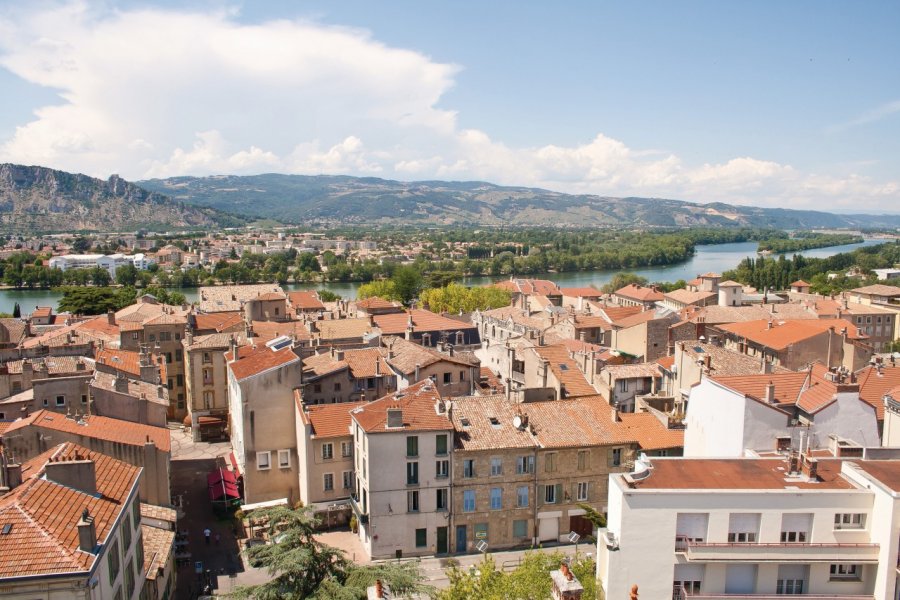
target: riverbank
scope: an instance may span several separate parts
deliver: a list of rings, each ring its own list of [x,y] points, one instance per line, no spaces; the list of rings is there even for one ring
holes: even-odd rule
[[[520,277],[551,279],[562,287],[601,287],[612,279],[616,273],[626,270],[646,278],[651,282],[689,280],[702,273],[711,272],[721,272],[735,268],[745,257],[756,257],[757,242],[736,243],[696,246],[694,256],[679,264],[628,269],[621,269],[598,271],[572,271],[526,275]],[[50,306],[56,309],[61,294],[52,290],[20,290],[0,288],[0,312],[12,313],[15,303],[19,303],[23,314],[28,314],[37,306]],[[323,283],[290,283],[282,286],[286,291],[322,289],[329,290],[344,298],[354,299],[360,282],[325,282]],[[844,252],[849,252],[858,248],[885,243],[885,239],[866,239],[863,243],[815,249],[796,253],[811,258],[823,258]],[[481,276],[464,278],[459,282],[469,286],[484,285],[509,278],[509,276]],[[183,294],[188,302],[198,302],[198,288],[168,288]]]

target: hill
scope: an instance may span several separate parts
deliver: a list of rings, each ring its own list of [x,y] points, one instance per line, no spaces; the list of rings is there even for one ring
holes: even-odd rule
[[[62,232],[85,231],[117,231],[141,229],[155,230],[234,225],[241,221],[212,208],[192,206],[155,192],[148,191],[115,175],[105,181],[87,176],[35,166],[0,164],[0,231],[8,233]]]
[[[500,186],[489,183],[430,181],[407,182],[345,176],[312,176],[264,174],[249,176],[178,177],[140,181],[139,185],[189,204],[213,208],[254,218],[270,218],[289,223],[318,221],[341,223],[414,223],[440,225],[453,224],[587,226],[727,227],[732,226],[772,227],[782,229],[847,228],[900,226],[900,215],[887,216],[834,214],[824,212],[733,206],[721,203],[702,205],[678,200],[643,198],[619,198],[590,195],[573,195],[534,188]]]

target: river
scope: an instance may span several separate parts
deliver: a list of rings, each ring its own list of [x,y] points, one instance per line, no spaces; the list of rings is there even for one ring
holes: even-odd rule
[[[664,281],[690,280],[700,274],[708,272],[721,272],[736,267],[740,261],[749,256],[756,256],[757,242],[743,242],[717,245],[698,245],[694,256],[686,261],[671,265],[631,269],[630,271],[646,278],[651,282]],[[15,302],[19,302],[23,314],[30,313],[35,306],[56,306],[61,295],[50,290],[24,290],[2,289],[0,293],[0,312],[12,313]],[[593,285],[599,287],[608,282],[620,269],[608,271],[596,271],[553,273],[534,276],[553,280],[562,287],[585,287]],[[345,298],[354,298],[359,283],[328,283],[319,285],[311,284],[288,284],[282,287],[289,291],[304,289],[328,289]],[[889,241],[882,239],[867,239],[863,243],[814,249],[799,253],[807,257],[822,258]],[[461,282],[467,285],[483,285],[504,277],[468,277]],[[191,303],[197,300],[198,295],[197,288],[179,289]]]

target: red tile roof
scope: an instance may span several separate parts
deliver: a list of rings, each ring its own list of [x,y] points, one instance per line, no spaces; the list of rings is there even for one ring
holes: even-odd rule
[[[475,329],[474,325],[453,319],[423,309],[413,309],[407,312],[377,315],[373,316],[376,326],[380,329],[383,335],[401,335],[405,334],[410,316],[412,320],[414,332],[429,332],[446,330],[450,331],[470,329]]]
[[[349,402],[344,403],[313,405],[299,408],[300,414],[304,423],[310,425],[312,435],[317,438],[350,437],[350,426],[352,421],[350,411],[364,405],[364,402]],[[295,398],[299,402],[299,390],[296,391]]]
[[[402,390],[388,395],[357,408],[350,413],[352,417],[366,433],[387,433],[403,431],[436,431],[453,429],[447,414],[438,412],[441,396],[430,378]],[[387,428],[388,410],[398,408],[402,411],[403,428]]]
[[[31,318],[42,318],[49,317],[52,313],[52,307],[36,307],[34,311],[31,314]]]
[[[836,333],[840,334],[842,330],[846,329],[849,339],[866,339],[865,335],[861,334],[855,325],[844,319],[803,319],[782,321],[778,320],[769,321],[764,319],[721,325],[720,329],[725,332],[730,333],[775,350],[782,350],[794,344],[819,335],[833,328]]]
[[[315,290],[290,291],[287,296],[289,304],[295,309],[306,310],[324,310],[325,306],[320,300]]]
[[[232,355],[230,351],[225,353],[225,357],[228,362],[227,366],[238,381],[257,375],[270,370],[300,361],[299,357],[292,351],[291,347],[287,347],[280,350],[274,350],[263,344],[251,346],[243,346],[238,348],[238,360],[232,362]]]
[[[881,370],[873,366],[868,366],[857,372],[857,380],[860,386],[860,398],[875,407],[879,421],[884,419],[884,408],[883,397],[894,388],[900,385],[900,366],[883,366]]]
[[[684,429],[669,429],[653,414],[646,412],[641,413],[620,413],[619,417],[622,424],[626,429],[629,435],[635,437],[642,450],[657,450],[675,448],[684,448]]]
[[[363,310],[380,309],[400,309],[401,305],[395,302],[386,300],[377,296],[373,296],[368,298],[356,301],[356,307]]]
[[[789,467],[785,459],[752,458],[740,459],[680,459],[652,459],[652,468],[649,476],[634,482],[629,486],[640,489],[716,489],[739,490],[783,490],[787,487],[805,489],[852,489],[856,487],[840,475],[842,461],[819,460],[817,470],[818,476],[817,481],[805,481],[787,477]]]
[[[591,395],[596,395],[597,391],[587,380],[576,362],[571,356],[567,347],[561,343],[547,346],[533,348],[538,357],[547,361],[551,370],[557,379],[566,389],[567,397],[573,397]]]
[[[0,584],[3,578],[85,573],[90,571],[96,558],[94,554],[80,550],[77,524],[86,508],[94,519],[98,544],[106,543],[132,491],[136,489],[140,472],[139,468],[71,443],[65,443],[42,455],[42,465],[30,460],[26,469],[32,476],[0,499],[0,523],[12,527],[0,537]],[[48,459],[69,460],[77,456],[87,458],[95,462],[97,496],[39,477]]]
[[[593,287],[568,287],[564,288],[560,288],[562,295],[570,297],[599,297],[603,295],[603,292]]]
[[[224,312],[204,313],[198,313],[194,314],[195,324],[195,332],[229,332],[243,329],[244,324],[242,312],[236,311],[222,311]]]
[[[634,284],[630,284],[615,291],[615,295],[642,302],[662,301],[664,297],[656,288]]]
[[[44,410],[40,410],[27,417],[17,420],[10,425],[4,435],[9,435],[22,428],[32,426],[92,438],[141,447],[147,442],[148,438],[163,452],[170,452],[171,443],[168,429],[105,417],[94,415],[84,415],[81,421],[76,421],[61,414]]]

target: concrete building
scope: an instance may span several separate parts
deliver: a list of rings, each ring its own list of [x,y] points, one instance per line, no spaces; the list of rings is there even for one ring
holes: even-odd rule
[[[351,500],[359,526],[359,537],[370,558],[389,558],[432,554],[443,551],[449,544],[449,519],[450,469],[453,427],[446,411],[446,406],[430,378],[408,388],[359,407],[351,412],[354,445],[356,488]]]
[[[831,436],[852,440],[861,445],[880,445],[879,431],[876,407],[861,397],[859,383],[851,376],[829,371],[819,363],[805,371],[742,376],[725,376],[705,377],[691,392],[686,415],[685,456],[706,457],[741,457],[748,451],[765,452],[798,445],[814,449],[827,448]]]
[[[144,549],[138,493],[141,477],[141,468],[71,443],[62,443],[51,447],[22,464],[9,464],[7,455],[0,456],[0,521],[3,525],[0,535],[0,581],[3,598],[14,600],[52,599],[93,600],[97,598],[136,600],[141,597],[144,587]]]
[[[606,511],[607,483],[609,472],[624,472],[633,461],[638,444],[627,427],[612,419],[609,407],[597,398],[519,403],[498,395],[453,399],[451,412],[455,432],[451,469],[451,503],[443,506],[450,513],[451,532],[450,549],[457,554],[472,551],[481,539],[494,549],[563,541],[572,530],[586,537],[593,534],[593,527],[580,504],[588,504],[600,513]]]
[[[441,351],[427,344],[423,346],[398,337],[391,337],[381,339],[386,348],[386,358],[391,370],[396,375],[397,389],[401,390],[426,378],[431,378],[442,397],[473,395],[480,372],[480,361],[471,353],[456,352],[451,345],[446,351]]]
[[[637,306],[647,310],[651,310],[655,307],[657,302],[662,302],[665,296],[656,287],[650,286],[644,286],[637,284],[630,284],[615,291],[612,296],[617,303],[623,306]]]
[[[330,351],[314,354],[304,359],[301,387],[302,399],[305,404],[330,404],[375,399],[397,390],[397,378],[388,363],[381,348],[343,349],[332,347]]]
[[[194,440],[215,439],[221,437],[227,428],[229,406],[226,352],[230,350],[234,341],[241,346],[245,340],[243,333],[213,333],[195,336],[189,329],[183,341],[184,353],[185,385],[188,413]]]
[[[302,362],[294,352],[291,338],[277,338],[265,344],[239,347],[235,344],[226,355],[228,373],[229,429],[233,451],[239,474],[243,479],[244,503],[249,504],[284,499],[291,503],[298,498],[298,463],[295,418],[294,390],[301,382]]]
[[[138,263],[143,265],[147,262],[143,254],[140,260],[135,256],[126,255],[117,253],[112,255],[94,254],[71,254],[51,257],[49,261],[50,268],[57,268],[63,271],[74,269],[91,269],[98,267],[107,271],[112,279],[115,280],[116,273],[119,267],[126,265],[133,265],[139,269]]]
[[[713,459],[654,459],[641,462],[632,474],[610,476],[608,528],[598,539],[598,576],[607,598],[625,598],[634,585],[643,597],[658,599],[780,597],[784,595],[865,600],[894,600],[897,596],[897,549],[900,530],[900,460],[821,460],[805,455],[791,458]]]
[[[169,482],[171,442],[168,429],[123,421],[95,415],[67,416],[40,410],[9,425],[0,437],[5,447],[19,459],[33,458],[45,452],[56,444],[70,442],[144,469],[139,491],[141,500],[154,505],[171,505]]]

